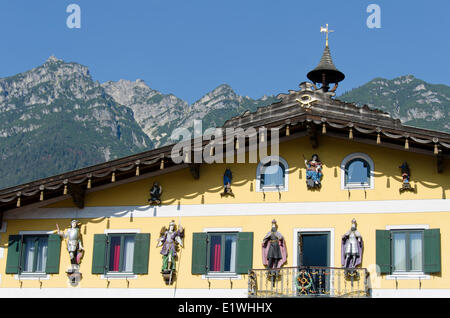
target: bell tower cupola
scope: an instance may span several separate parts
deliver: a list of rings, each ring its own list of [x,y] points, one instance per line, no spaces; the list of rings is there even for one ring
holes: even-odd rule
[[[320,32],[326,32],[326,45],[321,59],[317,67],[311,71],[307,74],[307,78],[315,84],[317,83],[321,83],[321,88],[325,93],[330,89],[329,84],[334,83],[335,85],[331,91],[335,91],[338,85],[346,76],[336,68],[332,60],[328,43],[328,36],[330,32],[334,32],[333,30],[329,30],[327,23],[325,27],[321,27]]]

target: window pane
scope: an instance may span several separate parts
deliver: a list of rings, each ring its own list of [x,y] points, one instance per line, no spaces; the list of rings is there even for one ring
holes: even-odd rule
[[[125,236],[124,241],[124,258],[123,271],[126,272],[133,272],[133,266],[134,248],[134,244],[135,238],[132,236]]]
[[[284,170],[281,165],[277,164],[276,164],[271,165],[269,164],[264,166],[262,171],[261,178],[261,184],[265,186],[284,186]]]
[[[210,271],[220,271],[221,269],[221,239],[222,239],[221,235],[211,235],[210,240],[210,268],[209,266]]]
[[[394,271],[406,271],[406,233],[394,232],[393,235],[393,255]]]
[[[36,272],[45,272],[47,256],[48,244],[48,239],[42,236],[39,240],[38,250],[37,263],[36,268]]]
[[[370,176],[370,167],[368,163],[364,160],[360,159],[354,159],[347,164],[346,169],[346,180],[349,184],[350,183],[369,184]]]
[[[423,260],[422,251],[422,232],[410,232],[409,236],[410,238],[410,248],[411,266],[411,270],[414,271],[421,271],[423,270],[422,265],[422,258]]]
[[[235,235],[226,235],[225,238],[225,250],[224,271],[227,272],[235,272],[235,266],[236,246],[237,236]]]
[[[119,271],[120,259],[120,242],[121,238],[117,236],[113,237],[110,237],[109,259],[109,271]]]
[[[35,244],[36,238],[34,237],[24,237],[25,248],[24,251],[24,263],[22,271],[25,272],[33,272],[33,265],[35,253]]]

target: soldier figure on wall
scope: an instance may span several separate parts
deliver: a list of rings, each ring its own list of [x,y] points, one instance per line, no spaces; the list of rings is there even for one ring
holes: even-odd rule
[[[317,154],[313,154],[311,159],[309,161],[305,159],[304,158],[306,169],[306,182],[308,189],[319,188],[321,187],[321,179],[323,175],[322,172],[322,164]]]
[[[150,190],[150,197],[148,201],[150,205],[157,205],[161,204],[161,199],[162,189],[161,184],[160,186],[158,182],[154,182],[152,187]]]
[[[286,261],[287,255],[287,251],[285,241],[283,235],[277,231],[277,225],[276,220],[272,220],[272,227],[271,231],[267,233],[263,239],[262,244],[263,265],[267,266],[269,270],[268,274],[274,285],[275,278],[278,277],[279,270]]]
[[[221,197],[229,195],[233,197],[234,197],[234,195],[231,188],[232,174],[231,170],[228,168],[227,168],[224,173],[223,179],[224,191],[225,192],[221,193]]]
[[[158,247],[162,246],[161,252],[159,253],[163,255],[163,261],[162,268],[161,272],[166,283],[170,285],[172,282],[176,267],[175,263],[177,255],[177,249],[179,244],[183,248],[184,228],[180,225],[178,231],[176,228],[175,222],[171,221],[169,225],[169,230],[164,225],[161,230],[160,235],[157,246]]]
[[[357,230],[357,226],[356,219],[352,219],[351,229],[342,236],[341,251],[342,266],[347,269],[348,269],[347,273],[353,274],[354,270],[357,265],[361,264],[362,258],[363,242],[361,234]]]
[[[412,191],[415,190],[411,187],[410,182],[410,169],[408,164],[406,163],[408,162],[404,162],[399,168],[401,169],[402,179],[402,187],[398,190],[401,192],[408,190]]]
[[[66,271],[69,277],[70,283],[74,286],[79,282],[81,278],[81,274],[79,271],[79,264],[81,263],[81,259],[83,255],[84,249],[82,243],[80,231],[77,220],[71,220],[71,226],[66,233],[60,230],[59,226],[60,225],[56,224],[57,230],[56,232],[63,238],[67,238],[67,250],[69,254],[71,262],[70,268]]]

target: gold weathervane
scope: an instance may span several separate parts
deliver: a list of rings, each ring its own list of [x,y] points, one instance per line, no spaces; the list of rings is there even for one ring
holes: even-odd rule
[[[329,30],[328,28],[328,24],[326,24],[326,27],[322,27],[322,25],[320,28],[320,32],[325,32],[326,34],[326,45],[328,48],[328,35],[330,32],[334,32],[334,30]]]

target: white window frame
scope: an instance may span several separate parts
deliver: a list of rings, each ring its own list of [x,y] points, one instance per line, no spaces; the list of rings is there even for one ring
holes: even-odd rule
[[[256,192],[284,192],[288,191],[289,178],[288,180],[289,173],[288,172],[289,166],[286,160],[279,156],[265,156],[260,162],[257,167],[256,176]],[[271,161],[277,161],[283,165],[284,167],[284,185],[281,187],[271,186],[267,186],[261,187],[261,171],[264,166],[265,165]]]
[[[106,272],[108,273],[99,276],[101,277],[99,278],[108,280],[121,279],[125,280],[132,279],[137,279],[139,275],[132,273],[112,273]],[[106,229],[105,231],[104,229],[104,234],[108,235],[109,234],[137,234],[141,232],[140,229]]]
[[[431,279],[431,275],[426,274],[422,272],[393,272],[389,275],[385,275],[387,280],[416,280],[418,279],[423,280],[427,280]],[[387,225],[385,229],[389,231],[402,230],[425,230],[429,229],[429,224],[414,224],[412,225]]]
[[[216,280],[238,280],[242,278],[242,275],[234,273],[230,273],[226,272],[228,273],[210,273],[204,274],[202,275],[202,279],[207,279],[207,280],[211,279]],[[235,232],[237,233],[242,232],[242,228],[204,228],[203,231],[205,233],[224,233]]]
[[[374,189],[374,163],[370,156],[364,153],[359,152],[353,153],[346,156],[341,163],[340,169],[341,171],[341,190],[359,190],[361,189],[366,190],[366,189],[370,190]],[[356,184],[345,184],[345,167],[352,159],[363,159],[369,164],[370,168],[370,181],[369,179],[370,184],[366,185]]]

